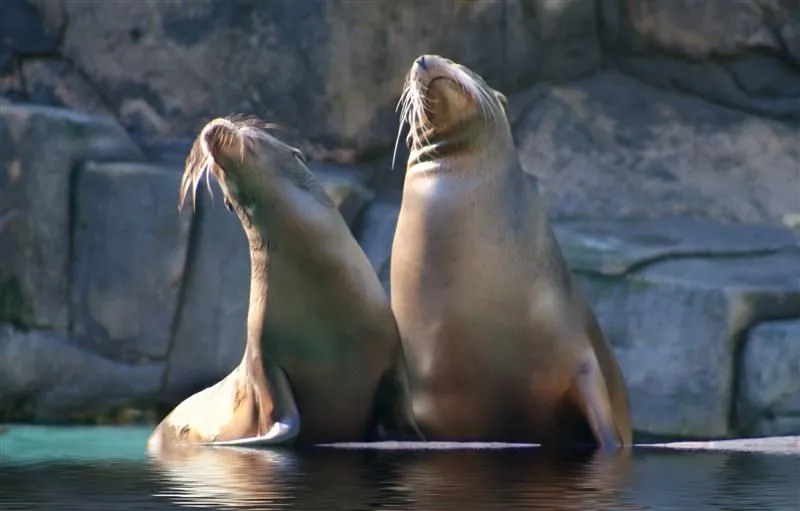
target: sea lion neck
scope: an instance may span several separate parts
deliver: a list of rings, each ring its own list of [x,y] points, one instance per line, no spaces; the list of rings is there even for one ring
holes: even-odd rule
[[[288,176],[284,170],[269,178],[269,183],[249,183],[238,192],[239,202],[233,206],[247,236],[251,251],[256,250],[275,251],[279,245],[283,251],[289,246],[298,251],[314,248],[318,243],[318,239],[331,228],[330,210],[337,208],[323,188],[314,181],[306,183],[293,172]],[[300,176],[314,179],[308,170],[308,176]]]
[[[407,164],[407,174],[424,173],[474,174],[482,172],[482,162],[511,153],[516,157],[516,149],[511,137],[504,132],[502,124],[483,119],[477,119],[451,128],[444,132],[433,133],[426,139],[421,137],[422,144],[410,143],[410,151]]]
[[[254,249],[251,241],[250,257],[251,277],[250,281],[249,304],[247,319],[246,338],[246,345],[243,364],[248,365],[263,365],[261,343],[265,327],[269,265],[269,255],[265,247]],[[248,233],[248,240],[251,234]]]
[[[293,170],[291,175],[277,174],[266,183],[248,183],[249,188],[239,189],[239,196],[244,197],[243,202],[233,205],[248,240],[251,263],[251,283],[247,329],[247,357],[250,364],[261,357],[261,344],[265,327],[271,263],[277,258],[307,267],[318,264],[320,256],[324,259],[325,255],[320,253],[320,240],[326,240],[328,245],[335,246],[335,239],[346,227],[340,216],[330,214],[329,208],[337,207],[322,188],[313,181],[307,182],[297,180]]]

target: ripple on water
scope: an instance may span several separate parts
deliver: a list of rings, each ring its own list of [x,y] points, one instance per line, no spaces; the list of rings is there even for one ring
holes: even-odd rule
[[[632,454],[617,453],[605,456],[555,459],[534,448],[482,449],[360,449],[250,450],[223,448],[184,449],[152,459],[145,456],[143,448],[149,428],[59,429],[13,427],[0,441],[0,509],[119,510],[223,509],[296,510],[457,510],[518,509],[551,510],[619,510],[623,509],[721,511],[755,510],[790,511],[800,510],[800,456],[741,452],[636,449]]]

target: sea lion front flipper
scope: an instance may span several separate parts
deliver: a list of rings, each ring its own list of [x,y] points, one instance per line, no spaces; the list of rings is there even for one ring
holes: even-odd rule
[[[589,360],[583,362],[579,368],[575,380],[575,390],[579,393],[582,408],[600,450],[612,450],[617,448],[617,436],[609,397],[605,380],[599,365],[595,357],[591,356]]]
[[[210,445],[251,447],[288,445],[292,444],[299,434],[300,430],[300,417],[287,375],[281,367],[274,367],[271,371],[273,376],[270,380],[273,392],[273,398],[278,408],[282,413],[281,419],[274,421],[271,427],[265,434],[253,437],[224,441],[212,442]]]

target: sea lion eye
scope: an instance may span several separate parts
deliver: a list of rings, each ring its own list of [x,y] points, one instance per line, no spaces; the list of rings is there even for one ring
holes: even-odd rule
[[[228,211],[233,212],[233,208],[232,204],[228,198],[226,197],[224,197],[224,204]]]
[[[303,163],[307,165],[307,160],[303,152],[300,150],[296,148],[292,148],[292,154]]]

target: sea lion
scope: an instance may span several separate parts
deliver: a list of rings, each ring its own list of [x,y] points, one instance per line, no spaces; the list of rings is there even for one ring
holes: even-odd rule
[[[268,134],[259,119],[233,116],[216,118],[205,125],[188,155],[180,187],[180,208],[191,189],[194,202],[199,184],[204,178],[211,194],[209,175],[213,174],[223,193],[225,206],[237,215],[250,243],[251,275],[246,346],[241,364],[219,383],[201,391],[179,404],[156,428],[147,444],[150,451],[174,444],[212,443],[218,445],[276,445],[347,441],[394,436],[418,438],[406,399],[402,348],[388,296],[371,265],[332,200],[312,174],[301,151]]]
[[[613,447],[632,443],[628,397],[622,373],[589,305],[573,278],[551,229],[533,181],[522,172],[507,116],[506,96],[488,86],[478,74],[441,56],[423,55],[416,60],[407,75],[400,103],[402,120],[410,126],[406,141],[410,151],[390,263],[391,299],[407,358],[412,404],[416,424],[428,440],[529,442],[555,446]]]

